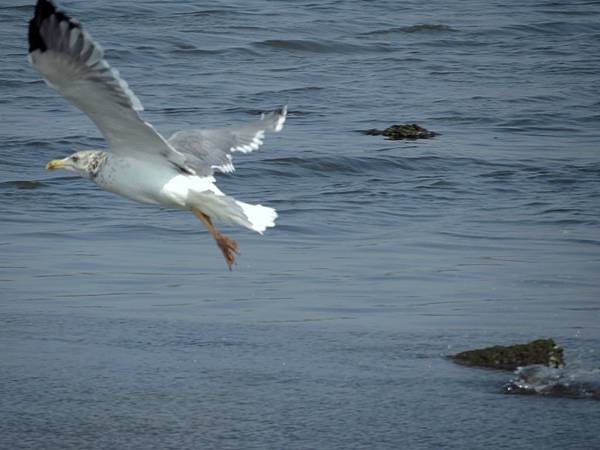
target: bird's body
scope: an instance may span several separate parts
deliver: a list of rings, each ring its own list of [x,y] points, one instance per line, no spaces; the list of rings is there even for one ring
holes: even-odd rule
[[[91,178],[99,187],[138,202],[185,210],[197,209],[214,219],[233,225],[240,225],[262,234],[268,226],[273,226],[276,215],[275,210],[259,205],[250,205],[236,200],[226,195],[216,186],[214,177],[210,176],[199,177],[193,174],[183,173],[174,166],[169,171],[152,161],[140,161],[134,158],[105,154],[105,159],[96,176]]]
[[[153,161],[140,160],[136,158],[106,154],[106,158],[96,176],[92,178],[99,187],[138,202],[174,208],[189,209],[194,205],[188,204],[189,192],[196,190],[200,192],[214,190],[220,192],[214,183],[214,177],[200,177],[193,175],[179,173],[177,169],[173,167],[167,170]]]
[[[41,73],[48,85],[55,89],[90,117],[101,131],[110,146],[106,150],[81,151],[63,159],[50,161],[46,168],[70,170],[93,181],[101,188],[138,202],[172,208],[191,210],[204,224],[217,242],[230,269],[238,248],[234,241],[220,233],[213,225],[213,219],[230,224],[239,225],[260,233],[275,225],[277,214],[273,208],[240,202],[224,194],[215,184],[214,171],[233,173],[232,152],[247,153],[257,149],[262,143],[266,132],[280,132],[286,117],[286,108],[263,115],[257,121],[235,127],[178,131],[167,140],[139,116],[142,106],[127,84],[103,58],[103,51],[81,27],[78,23],[59,11],[50,0],[38,0],[29,29],[29,59],[33,67]]]

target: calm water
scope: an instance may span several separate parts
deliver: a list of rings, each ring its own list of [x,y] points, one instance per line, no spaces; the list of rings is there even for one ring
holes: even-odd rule
[[[0,447],[4,449],[166,448],[240,449],[600,448],[600,406],[597,401],[502,394],[502,387],[512,375],[454,366],[443,355],[486,345],[552,337],[565,347],[568,366],[591,374],[600,367],[600,3],[592,1],[437,2],[355,1],[135,1],[133,5],[113,0],[98,3],[70,0],[61,3],[105,47],[109,61],[118,68],[147,108],[144,117],[165,133],[187,126],[212,126],[253,119],[259,112],[288,104],[291,111],[284,132],[269,137],[259,153],[237,157],[237,175],[218,178],[221,188],[241,200],[267,204],[280,210],[278,226],[261,237],[241,229],[224,229],[241,244],[242,256],[231,274],[213,242],[192,214],[138,205],[100,191],[85,180],[44,171],[45,162],[77,149],[102,147],[102,140],[89,120],[43,84],[26,62],[26,29],[34,1],[0,0],[0,115]],[[414,121],[442,134],[434,140],[405,142],[361,135],[358,130]]]

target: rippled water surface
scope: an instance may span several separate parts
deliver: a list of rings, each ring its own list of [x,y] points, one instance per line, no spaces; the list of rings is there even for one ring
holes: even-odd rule
[[[104,46],[108,57],[146,106],[144,117],[165,133],[189,126],[218,126],[252,119],[262,111],[289,104],[290,115],[282,133],[270,135],[259,152],[236,157],[237,174],[218,178],[221,188],[241,200],[264,203],[279,209],[278,226],[261,236],[239,229],[223,229],[240,243],[242,254],[230,274],[212,240],[192,214],[138,205],[102,191],[85,180],[43,170],[47,161],[79,149],[103,147],[103,140],[86,117],[49,89],[26,63],[26,30],[32,2],[1,0],[0,89],[0,449],[156,448],[259,449],[536,448],[600,448],[598,401],[504,394],[502,388],[512,375],[451,365],[443,355],[471,348],[551,337],[565,348],[568,367],[597,376],[599,367],[600,323],[600,5],[593,1],[424,2],[294,1],[64,1],[61,6]],[[394,123],[417,123],[442,134],[431,140],[396,141],[360,134],[360,130],[385,127]]]

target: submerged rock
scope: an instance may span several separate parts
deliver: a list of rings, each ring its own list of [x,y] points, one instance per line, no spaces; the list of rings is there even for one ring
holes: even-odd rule
[[[564,367],[563,349],[555,344],[552,339],[540,339],[524,344],[519,344],[508,346],[496,346],[463,352],[449,356],[453,361],[467,365],[513,371],[519,367],[537,364],[555,368]]]
[[[431,138],[437,135],[437,133],[428,130],[416,124],[396,124],[398,125],[393,125],[383,130],[371,129],[363,131],[364,134],[371,135],[382,135],[391,140],[406,139],[424,139]]]

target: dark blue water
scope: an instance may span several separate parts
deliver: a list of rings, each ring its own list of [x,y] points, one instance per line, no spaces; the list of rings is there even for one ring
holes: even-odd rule
[[[551,337],[566,349],[567,368],[593,374],[600,366],[600,3],[591,1],[417,2],[299,1],[195,2],[188,0],[96,3],[72,0],[61,3],[105,48],[108,60],[119,70],[146,107],[145,118],[166,134],[179,128],[222,125],[253,119],[258,113],[288,103],[291,114],[282,133],[270,135],[261,151],[236,158],[237,174],[218,178],[220,188],[239,199],[278,208],[279,225],[261,237],[241,229],[222,229],[239,242],[242,253],[230,274],[212,240],[192,214],[138,205],[102,191],[83,179],[44,171],[45,162],[78,149],[103,147],[103,140],[86,117],[48,88],[26,62],[26,30],[33,2],[1,0],[0,15],[0,447],[4,449],[167,448],[239,449],[600,448],[598,401],[504,394],[502,388],[512,375],[455,366],[442,356],[471,348]],[[414,122],[442,134],[433,140],[395,141],[360,134],[358,130]]]

